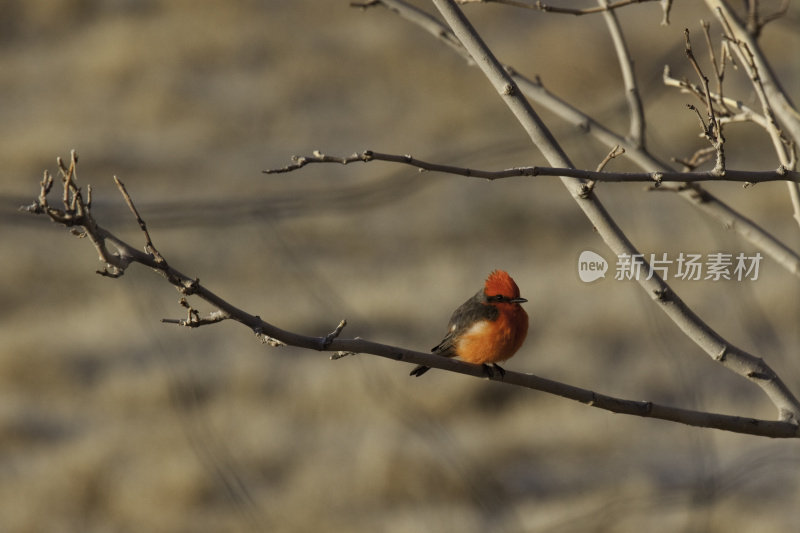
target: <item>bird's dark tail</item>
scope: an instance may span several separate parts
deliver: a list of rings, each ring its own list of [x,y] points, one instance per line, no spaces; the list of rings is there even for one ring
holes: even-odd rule
[[[430,367],[419,365],[412,370],[409,375],[412,376],[418,377],[422,375],[430,369]]]

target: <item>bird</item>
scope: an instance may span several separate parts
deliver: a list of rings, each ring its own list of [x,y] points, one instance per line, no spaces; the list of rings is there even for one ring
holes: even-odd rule
[[[494,377],[494,369],[504,376],[506,371],[497,364],[510,358],[517,352],[526,338],[529,324],[529,317],[520,304],[528,301],[520,296],[519,287],[508,273],[502,270],[494,270],[488,276],[482,289],[456,309],[450,318],[447,333],[442,341],[432,349],[432,353],[447,357],[457,357],[466,362],[483,365],[485,374],[489,377]],[[410,376],[420,377],[431,368],[420,364],[411,371]]]

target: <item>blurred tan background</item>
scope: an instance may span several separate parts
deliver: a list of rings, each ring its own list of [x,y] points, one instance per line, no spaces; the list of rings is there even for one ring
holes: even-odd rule
[[[532,322],[528,343],[506,366],[617,396],[747,416],[774,418],[775,410],[760,390],[716,365],[670,323],[636,284],[608,279],[586,286],[576,275],[577,256],[587,248],[614,259],[555,178],[484,181],[431,174],[381,163],[309,167],[291,175],[266,176],[260,172],[316,149],[341,156],[366,148],[485,169],[544,162],[480,74],[427,34],[383,9],[356,11],[345,2],[258,1],[59,0],[48,2],[0,1],[0,246],[0,532],[348,531],[353,532],[787,531],[795,527],[800,490],[799,445],[616,415],[543,394],[435,371],[418,380],[408,378],[409,366],[365,355],[330,362],[327,355],[261,345],[252,333],[232,322],[190,331],[160,323],[160,318],[184,316],[175,291],[152,271],[134,267],[119,281],[98,277],[95,251],[51,222],[15,211],[35,198],[41,173],[74,148],[80,153],[79,181],[93,184],[96,218],[131,243],[143,242],[110,177],[124,180],[166,260],[238,306],[284,328],[321,336],[347,317],[345,334],[426,351],[441,339],[450,312],[478,289],[491,269],[507,268],[521,287]],[[627,132],[626,108],[615,57],[601,18],[548,15],[497,6],[468,6],[467,12],[502,59],[618,131]],[[674,289],[729,341],[764,357],[796,393],[800,392],[798,280],[767,259],[756,282],[675,282]],[[714,20],[699,2],[676,2],[672,26],[663,27],[658,3],[631,7],[621,12],[647,106],[649,144],[658,157],[685,156],[703,145],[687,97],[661,87],[664,63],[677,75],[693,75],[683,56],[682,29],[689,26],[702,50],[698,19]],[[644,192],[641,185],[600,184],[598,194],[642,252],[755,252],[754,248],[674,196]],[[799,244],[784,184],[720,185],[711,190],[794,247]],[[793,4],[789,16],[767,27],[762,43],[790,94],[798,98],[799,9]],[[767,169],[778,165],[763,134],[740,124],[726,129],[730,167]],[[541,112],[578,166],[594,168],[608,150],[545,111]],[[755,105],[747,86],[733,78],[730,92]]]

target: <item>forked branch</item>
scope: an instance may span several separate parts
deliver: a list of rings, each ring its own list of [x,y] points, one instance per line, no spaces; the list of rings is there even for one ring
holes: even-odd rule
[[[704,121],[697,108],[690,104],[687,106],[697,114],[701,124],[704,136],[715,150],[716,156],[716,163],[712,172],[718,176],[724,176],[726,172],[724,147],[725,139],[723,135],[721,123],[718,121],[714,107],[709,84],[709,79],[702,71],[694,55],[691,43],[689,29],[684,29],[685,45],[685,53],[687,57],[701,81],[703,91],[702,94],[706,109],[707,115],[707,121]]]

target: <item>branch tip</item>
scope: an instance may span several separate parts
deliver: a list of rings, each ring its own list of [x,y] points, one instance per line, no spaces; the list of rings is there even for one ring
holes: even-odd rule
[[[338,351],[334,353],[330,356],[330,360],[337,360],[346,357],[346,356],[357,355],[357,352],[349,351]]]
[[[342,319],[339,323],[334,330],[329,333],[324,337],[320,339],[320,343],[319,350],[322,351],[326,350],[330,345],[341,333],[344,328],[347,324],[346,320]]]

